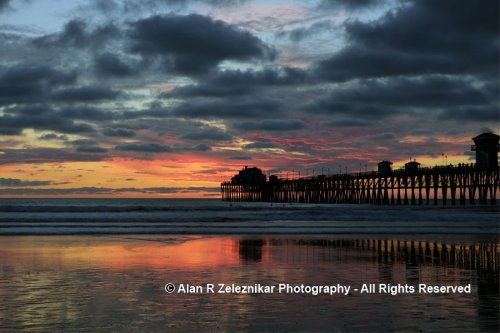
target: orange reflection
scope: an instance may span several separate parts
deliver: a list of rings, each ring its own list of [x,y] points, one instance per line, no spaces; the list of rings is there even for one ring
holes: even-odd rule
[[[27,257],[31,258],[25,262],[29,266],[38,261],[50,262],[53,267],[65,268],[84,265],[88,267],[105,267],[110,269],[147,268],[159,269],[167,267],[175,267],[181,269],[185,269],[203,266],[215,267],[229,265],[238,265],[240,261],[237,244],[232,238],[218,237],[198,237],[194,236],[156,237],[147,236],[143,237],[82,237],[62,236],[53,237],[0,237],[0,243],[4,244],[3,260],[16,260],[16,256],[22,256],[24,261]]]

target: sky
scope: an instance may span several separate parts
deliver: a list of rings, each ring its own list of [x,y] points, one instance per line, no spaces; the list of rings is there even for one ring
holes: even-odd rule
[[[261,167],[265,173],[291,177],[375,169],[378,162],[389,159],[397,169],[412,158],[426,166],[473,162],[472,137],[484,132],[499,133],[499,5],[497,0],[318,0],[314,1],[202,0],[0,0],[0,197],[219,197],[219,182],[227,180],[245,165]]]

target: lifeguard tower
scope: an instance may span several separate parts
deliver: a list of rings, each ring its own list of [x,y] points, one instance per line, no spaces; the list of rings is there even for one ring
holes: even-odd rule
[[[476,152],[476,167],[481,168],[498,168],[498,162],[499,140],[500,136],[492,133],[484,133],[473,138],[475,145],[471,145],[471,150]]]

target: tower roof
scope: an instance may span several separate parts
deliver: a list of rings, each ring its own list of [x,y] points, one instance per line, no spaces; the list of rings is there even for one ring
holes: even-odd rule
[[[495,134],[490,132],[485,132],[487,133],[483,133],[473,138],[473,140],[490,139],[497,139],[497,141],[500,137],[500,136],[499,136]]]

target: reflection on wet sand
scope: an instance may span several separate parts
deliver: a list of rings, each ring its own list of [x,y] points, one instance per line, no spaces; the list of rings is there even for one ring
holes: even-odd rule
[[[165,331],[316,331],[497,331],[499,316],[499,247],[497,241],[425,241],[379,238],[345,239],[291,236],[261,237],[228,236],[218,237],[183,236],[93,237],[0,237],[0,331],[15,332],[22,330],[39,331]],[[451,285],[472,285],[472,294],[408,294],[402,295],[353,293],[349,295],[258,294],[167,294],[162,290],[166,282],[200,285],[222,283],[275,285],[281,283],[314,285],[339,283],[359,287],[364,283]]]
[[[243,262],[248,262],[253,261],[258,262],[262,260],[262,252],[263,248],[266,243],[263,239],[242,239],[238,241],[239,255]]]
[[[398,263],[432,265],[445,267],[450,266],[467,269],[480,270],[495,273],[499,272],[500,246],[496,243],[477,243],[461,244],[437,242],[419,241],[386,240],[374,239],[343,239],[339,240],[323,239],[271,239],[268,243],[272,246],[279,246],[287,248],[296,246],[317,247],[323,247],[336,252],[343,249],[347,251],[356,251],[360,253],[366,252],[371,254],[369,259],[385,263]],[[247,240],[239,240],[240,250],[243,246],[248,247],[248,243],[253,245],[261,243],[262,245],[262,240],[252,240],[251,243]],[[263,249],[259,249],[260,254]]]

